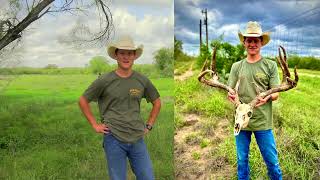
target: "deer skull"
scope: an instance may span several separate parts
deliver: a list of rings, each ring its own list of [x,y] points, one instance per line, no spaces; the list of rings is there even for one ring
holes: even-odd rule
[[[253,108],[248,104],[239,104],[237,108],[236,107],[235,118],[234,130],[234,134],[236,137],[239,133],[241,129],[246,128],[249,122],[249,120],[252,116],[253,112]]]

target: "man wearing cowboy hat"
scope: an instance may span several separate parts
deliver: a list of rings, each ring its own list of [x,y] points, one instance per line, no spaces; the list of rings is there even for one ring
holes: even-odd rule
[[[150,180],[154,178],[151,161],[145,144],[143,138],[145,134],[151,131],[161,107],[160,96],[157,90],[148,78],[131,69],[134,62],[142,53],[143,49],[142,45],[136,47],[130,36],[122,36],[117,43],[109,45],[107,51],[109,56],[117,61],[118,65],[117,70],[102,75],[92,83],[80,98],[79,103],[81,109],[88,121],[96,132],[104,134],[103,146],[105,151],[108,167],[108,173],[111,180],[127,180],[127,159],[128,158],[132,169],[138,180]],[[146,98],[147,102],[151,102],[153,106],[148,119],[146,125],[140,116],[140,103],[142,98]],[[102,123],[98,124],[92,113],[89,104],[92,101],[97,101],[98,103]]]
[[[248,103],[256,97],[256,86],[263,91],[278,86],[280,83],[276,62],[263,58],[260,53],[260,49],[269,42],[270,38],[269,33],[265,32],[263,33],[260,25],[256,22],[251,21],[247,23],[247,28],[245,33],[238,32],[238,34],[240,41],[245,47],[247,54],[247,58],[233,64],[228,81],[228,85],[233,88],[234,88],[239,78],[241,79],[238,92],[241,103]],[[261,153],[268,169],[268,176],[272,179],[282,179],[282,175],[278,160],[277,150],[274,137],[272,131],[272,102],[278,98],[279,93],[274,93],[260,100],[255,109],[247,127],[241,130],[238,136],[236,136],[236,143],[238,171],[238,179],[249,179],[250,171],[248,161],[248,156],[252,133],[254,134]],[[235,95],[229,93],[228,97],[231,102],[235,99]]]

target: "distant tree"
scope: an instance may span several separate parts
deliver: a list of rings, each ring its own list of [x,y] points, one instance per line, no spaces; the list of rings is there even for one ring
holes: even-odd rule
[[[307,56],[301,57],[303,56],[299,56],[296,54],[289,54],[288,57],[288,65],[290,68],[294,68],[295,66],[299,69],[307,69],[316,70],[320,70],[320,58],[315,57],[311,56]]]
[[[161,72],[164,75],[169,77],[173,77],[174,59],[174,52],[173,48],[162,48],[160,49],[154,53],[154,62],[156,66]]]
[[[48,65],[44,67],[47,69],[57,69],[59,67],[55,64],[48,64]]]
[[[200,50],[200,54],[197,59],[196,66],[199,68],[201,68],[203,65],[205,61],[205,60],[209,59],[207,60],[211,60],[211,54],[209,48],[208,49],[206,45],[201,45]]]
[[[195,59],[195,57],[189,55],[184,52],[183,51],[183,46],[182,48],[183,43],[182,41],[175,38],[174,41],[174,68],[178,71],[174,71],[178,74],[180,74],[182,69],[186,71],[185,67],[189,68],[190,67],[185,65],[187,64],[190,64],[192,68],[193,66],[193,62]]]
[[[208,47],[204,44],[201,45],[200,50],[200,54],[198,58],[197,59],[197,63],[196,63],[198,68],[201,68],[206,60],[210,60],[211,63],[211,59],[212,55],[211,52],[213,48],[215,48],[219,49],[223,40],[223,36],[225,35],[221,34],[217,39],[212,40]],[[217,60],[217,66],[219,66],[218,63],[219,63]],[[217,69],[219,69],[218,67]]]
[[[89,62],[89,66],[88,67],[91,73],[96,74],[100,74],[104,73],[110,69],[110,64],[109,66],[108,61],[105,57],[101,56],[97,56],[93,57]]]
[[[220,38],[214,40],[210,43],[211,49],[209,52],[204,44],[201,48],[201,53],[199,57],[198,56],[197,64],[198,68],[201,68],[204,63],[204,62],[207,58],[211,63],[212,53],[212,48],[217,48],[216,63],[216,67],[218,72],[221,73],[230,72],[232,64],[245,58],[245,50],[244,46],[240,44],[236,45],[235,46],[227,42],[223,42],[223,37],[222,35],[218,37]]]
[[[90,41],[103,40],[108,39],[112,29],[112,16],[109,8],[106,4],[105,0],[38,0],[1,0],[0,23],[0,51],[12,42],[21,38],[23,34],[22,33],[29,27],[31,23],[39,19],[46,14],[55,14],[59,13],[68,12],[75,14],[75,12],[85,12],[95,6],[98,9],[100,17],[100,31],[93,33],[87,25],[78,25],[77,32],[74,32],[73,35],[79,35],[77,37],[84,41]],[[86,39],[81,39],[82,36],[78,33],[93,35]],[[4,5],[6,2],[9,6],[6,10]]]
[[[183,47],[182,49],[183,42],[180,40],[176,39],[176,37],[174,37],[174,59],[177,59],[178,55],[179,57],[183,52]]]

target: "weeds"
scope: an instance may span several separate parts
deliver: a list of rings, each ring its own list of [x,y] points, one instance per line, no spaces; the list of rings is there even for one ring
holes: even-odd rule
[[[273,103],[273,112],[274,132],[276,139],[280,165],[282,170],[284,179],[320,179],[320,168],[319,164],[320,160],[320,126],[319,122],[320,116],[320,105],[318,101],[320,98],[318,91],[320,88],[320,75],[319,71],[303,70],[299,70],[300,78],[298,86],[294,89],[288,92],[282,92],[278,101]],[[226,117],[232,122],[233,107],[225,98],[225,93],[210,87],[203,87],[194,77],[182,82],[177,82],[175,89],[176,103],[176,108],[185,113],[196,112],[206,119],[221,119]],[[234,138],[232,135],[232,125],[229,126],[230,135],[226,137],[219,144],[213,143],[206,144],[202,142],[209,136],[213,136],[209,133],[214,131],[216,124],[208,120],[208,124],[199,127],[203,133],[200,142],[200,147],[205,147],[212,148],[214,144],[214,153],[210,153],[213,161],[223,157],[225,162],[232,166],[233,171],[228,174],[233,174],[232,178],[236,178],[236,156]],[[252,179],[268,179],[267,170],[258,147],[253,136],[250,151],[250,166]]]
[[[194,160],[199,160],[201,157],[200,153],[196,152],[194,152],[193,151],[192,156]]]

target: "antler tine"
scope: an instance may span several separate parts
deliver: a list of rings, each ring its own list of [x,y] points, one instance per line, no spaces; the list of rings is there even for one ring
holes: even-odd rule
[[[283,69],[283,74],[284,74],[288,77],[290,77],[290,74],[287,62],[286,50],[280,45],[279,48],[279,55]],[[283,53],[283,57],[282,57],[280,49],[281,49]]]
[[[202,66],[202,70],[198,76],[198,80],[202,83],[203,83],[209,86],[218,88],[226,90],[228,92],[232,92],[234,95],[235,91],[232,88],[224,84],[219,82],[218,79],[218,75],[216,71],[216,48],[214,48],[212,58],[211,69],[209,69],[205,70],[205,69],[207,65],[207,60],[205,63],[203,67]],[[204,76],[208,73],[212,74],[212,78],[210,79],[206,79]]]
[[[209,60],[206,59],[201,69],[201,73],[203,70],[204,72],[207,66],[207,61]]]
[[[283,77],[281,85],[278,87],[272,88],[264,92],[258,94],[255,99],[253,99],[250,103],[251,106],[255,106],[259,101],[258,99],[259,97],[264,98],[269,95],[277,92],[281,92],[289,90],[297,86],[298,81],[299,79],[296,67],[295,67],[294,71],[295,75],[295,80],[290,79],[290,74],[286,57],[286,53],[285,49],[281,46],[280,45],[279,52],[279,58],[277,58],[279,64],[281,68],[283,73]],[[284,57],[281,56],[281,52],[280,49],[283,51]]]
[[[295,66],[294,70],[295,78],[295,82],[296,84],[294,85],[297,85],[297,83],[299,80],[298,74],[297,71],[297,66]]]
[[[276,57],[277,62],[279,65],[282,71],[283,72],[285,71],[283,66],[282,61],[280,58],[281,58],[281,56],[277,56],[279,57]],[[286,80],[286,74],[285,73],[282,73],[282,82],[283,84]],[[280,53],[280,48],[279,50],[279,55]]]
[[[214,48],[212,59],[211,64],[211,70],[206,69],[208,65],[207,66],[208,62],[208,59],[206,59],[201,69],[201,73],[198,76],[198,81],[202,82],[202,78],[208,73],[210,73],[211,77],[213,77],[216,73],[215,68],[215,64],[216,48]]]
[[[201,71],[199,75],[198,76],[198,81],[202,82],[202,78],[208,73],[207,71],[209,70],[206,70],[207,65],[207,61],[209,60],[206,59],[201,69]]]
[[[280,62],[282,62],[283,80],[281,81],[286,82],[290,82],[293,87],[295,87],[299,79],[297,71],[297,67],[295,65],[294,72],[295,76],[295,80],[290,79],[291,77],[287,61],[286,51],[284,47],[280,45],[279,50],[279,57],[281,57],[280,49],[280,47],[283,52],[284,56],[284,59]]]
[[[215,74],[217,74],[216,69],[216,52],[217,48],[213,48],[213,52],[211,64],[211,69],[214,73]],[[213,76],[213,74],[211,75]]]
[[[218,79],[218,77],[216,71],[216,67],[215,69],[216,65],[215,66],[216,62],[216,58],[215,60],[216,54],[216,47],[215,49],[214,47],[213,52],[211,63],[211,70],[207,69],[206,70],[207,64],[208,59],[206,59],[203,66],[202,67],[200,74],[198,76],[198,80],[203,83],[208,84],[205,82],[209,81],[204,78],[204,77],[207,73],[211,73],[210,74],[213,80],[214,79]]]

